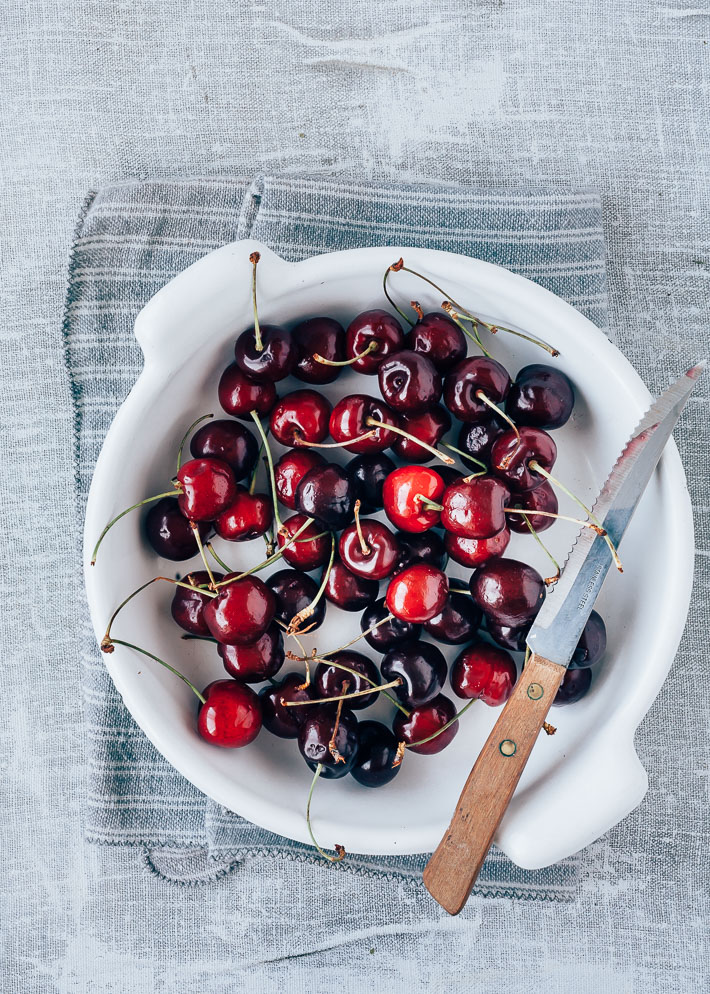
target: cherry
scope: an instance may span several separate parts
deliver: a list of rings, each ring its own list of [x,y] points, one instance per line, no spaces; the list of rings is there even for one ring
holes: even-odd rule
[[[239,487],[235,498],[228,508],[218,515],[215,521],[215,530],[220,537],[228,541],[247,541],[262,535],[270,528],[273,518],[273,506],[270,498],[263,494],[250,494],[246,489]]]
[[[359,533],[357,524],[351,525],[342,532],[339,542],[339,551],[341,559],[353,574],[367,579],[380,580],[391,574],[399,557],[399,545],[394,535],[386,525],[372,518],[359,521]],[[363,542],[367,551],[363,551]]]
[[[557,497],[549,482],[545,480],[533,490],[517,495],[511,502],[511,507],[519,507],[528,512],[543,511],[554,514],[558,513],[558,502]],[[529,512],[528,519],[531,526],[537,533],[554,525],[555,518]],[[524,518],[519,515],[507,514],[507,524],[512,530],[520,533],[529,534],[529,529]]]
[[[270,420],[270,429],[275,439],[283,445],[297,448],[307,443],[320,443],[328,436],[329,422],[331,411],[331,404],[320,394],[308,388],[291,392],[281,399],[272,410]]]
[[[400,678],[403,682],[393,690],[399,700],[408,707],[418,707],[433,699],[441,690],[447,677],[447,666],[445,658],[439,649],[431,643],[420,641],[413,641],[390,649],[384,657],[381,664],[381,672],[387,682]]]
[[[531,364],[520,370],[506,400],[506,411],[518,424],[545,429],[555,429],[565,424],[571,415],[574,404],[574,390],[572,384],[566,375],[559,370],[547,365],[539,364]]]
[[[328,663],[322,662],[317,666],[314,678],[316,697],[333,697],[343,694],[360,692],[368,689],[371,685],[368,681],[379,683],[379,673],[377,667],[367,656],[353,650],[345,650],[330,654]],[[378,696],[377,691],[345,701],[348,707],[354,710],[363,709],[374,703]],[[369,678],[366,680],[335,665],[337,662]]]
[[[544,482],[544,477],[530,468],[530,461],[537,461],[548,473],[554,465],[557,453],[557,447],[551,436],[541,429],[522,426],[519,430],[519,437],[513,430],[509,430],[500,435],[493,445],[491,453],[491,467],[493,472],[507,483],[512,491],[521,492],[533,490]]]
[[[585,696],[591,686],[592,678],[592,670],[588,668],[567,669],[552,706],[561,706],[575,703]]]
[[[405,621],[396,617],[392,617],[387,621],[379,625],[390,613],[383,598],[378,600],[366,609],[362,616],[360,627],[363,632],[369,632],[364,636],[368,644],[378,652],[385,653],[395,646],[418,640],[421,630],[421,625]]]
[[[412,710],[408,717],[401,712],[397,713],[393,722],[393,730],[396,737],[407,744],[411,752],[427,755],[435,754],[443,750],[453,739],[458,731],[458,721],[454,721],[448,728],[429,741],[415,746],[411,744],[426,738],[437,732],[456,716],[456,708],[452,701],[441,693],[429,702]]]
[[[456,535],[468,538],[481,539],[491,538],[506,527],[505,508],[510,500],[510,490],[500,480],[490,476],[483,476],[467,480],[465,479],[446,488],[442,498],[441,522],[446,530]]]
[[[519,627],[534,618],[543,602],[545,594],[545,585],[540,575],[533,567],[514,559],[494,559],[480,567],[471,577],[470,588],[474,600],[488,618],[498,624],[514,627]]]
[[[334,381],[340,373],[340,367],[324,364],[314,359],[315,353],[332,362],[341,362],[344,357],[345,330],[337,321],[327,317],[317,317],[299,323],[293,330],[292,334],[297,346],[298,359],[293,371],[293,375],[303,381],[316,384],[326,384]]]
[[[253,643],[237,645],[218,644],[217,650],[226,671],[234,678],[247,683],[259,683],[271,678],[280,670],[285,658],[283,637],[277,625],[272,623],[260,637]]]
[[[424,624],[425,631],[440,642],[451,645],[459,645],[473,640],[482,621],[482,614],[469,595],[454,592],[450,592],[441,612]]]
[[[334,407],[330,420],[330,434],[335,441],[346,446],[349,453],[373,453],[380,452],[394,444],[397,437],[396,433],[382,427],[374,426],[368,423],[369,418],[387,425],[399,426],[397,416],[386,404],[374,397],[363,394],[354,394],[342,398]],[[374,432],[370,437],[364,438],[359,437],[369,432]],[[356,442],[351,441],[357,438],[361,439]]]
[[[502,556],[510,541],[510,532],[506,526],[501,531],[489,538],[481,539],[463,537],[447,532],[444,540],[445,550],[449,557],[459,564],[472,568],[480,566],[492,559]]]
[[[422,562],[443,569],[446,553],[443,541],[433,530],[422,533],[397,532],[395,536],[401,549],[394,572],[398,572],[416,562]]]
[[[282,569],[269,576],[266,582],[274,593],[276,600],[275,618],[288,626],[292,618],[311,604],[316,596],[319,586],[312,577],[295,569]],[[322,623],[325,616],[325,605],[323,600],[319,600],[314,608],[314,612],[308,620],[309,629],[317,629]]]
[[[472,457],[485,463],[489,462],[493,444],[500,435],[506,430],[499,420],[494,416],[486,420],[482,420],[472,424],[462,424],[457,441],[458,448],[466,452]]]
[[[400,350],[404,343],[404,334],[401,326],[395,317],[380,308],[360,313],[350,324],[346,331],[345,346],[346,358],[351,359],[363,352],[375,342],[376,349],[352,363],[352,369],[364,374],[374,374],[385,357]]]
[[[324,458],[315,451],[303,449],[295,449],[283,454],[274,467],[276,489],[279,500],[291,510],[295,510],[295,492],[299,482],[308,471],[318,466],[323,466],[325,462]]]
[[[496,404],[504,400],[511,386],[511,380],[505,368],[495,360],[482,356],[463,359],[447,375],[444,381],[444,401],[447,407],[460,421],[467,422],[490,421],[491,409],[478,395],[480,391],[491,401]]]
[[[382,492],[385,479],[396,467],[392,459],[383,453],[360,454],[354,458],[346,465],[346,471],[354,486],[356,498],[361,501],[362,509],[365,514],[383,508],[383,499]]]
[[[358,611],[372,604],[378,596],[379,584],[376,580],[362,578],[352,573],[342,561],[336,558],[328,576],[324,593],[326,598],[332,603],[346,611]]]
[[[276,390],[272,382],[258,383],[243,372],[236,363],[232,363],[224,371],[221,377],[218,388],[218,395],[220,404],[227,413],[238,418],[250,419],[251,410],[263,416],[269,413],[276,402],[277,397]]]
[[[212,635],[220,642],[231,644],[243,644],[255,642],[268,628],[275,614],[276,602],[274,594],[257,576],[246,576],[239,579],[235,579],[227,586],[222,588],[216,598],[212,598],[204,610],[205,621]],[[239,575],[232,573],[225,576],[225,582]]]
[[[286,707],[284,701],[310,701],[313,697],[311,687],[303,688],[304,678],[301,673],[291,672],[275,685],[264,687],[259,693],[262,709],[263,726],[271,733],[282,738],[297,738],[299,728],[304,721],[311,709],[306,707]]]
[[[343,709],[339,716],[335,705],[320,705],[312,709],[308,708],[309,713],[299,729],[298,742],[301,753],[311,769],[315,770],[319,764],[323,765],[321,776],[327,779],[338,779],[348,774],[355,762],[358,745],[358,728],[357,719],[351,711]],[[329,747],[332,741],[337,757],[332,754]]]
[[[224,419],[219,419],[206,424],[197,431],[190,442],[190,452],[196,458],[218,458],[229,465],[237,481],[244,479],[253,471],[258,455],[258,445],[252,433],[243,425],[235,421]]]
[[[502,649],[481,641],[464,650],[453,663],[450,680],[454,693],[461,698],[482,700],[489,706],[496,707],[504,703],[510,697],[517,677],[516,667],[510,654]]]
[[[407,335],[405,341],[405,347],[427,357],[434,365],[440,373],[446,373],[466,356],[467,350],[466,338],[462,330],[447,316],[437,311],[426,314],[418,321]]]
[[[420,439],[431,446],[436,447],[441,439],[451,429],[451,418],[448,412],[442,406],[434,405],[429,410],[409,416],[400,416],[400,427],[414,437]],[[398,436],[393,446],[394,451],[403,459],[411,463],[426,463],[434,457],[432,452],[410,439],[403,436]]]
[[[426,410],[438,402],[442,392],[441,378],[431,360],[416,352],[402,351],[394,354],[380,363],[377,372],[380,390],[385,401],[396,411],[405,414],[415,414]]]
[[[197,726],[200,736],[211,744],[225,748],[239,748],[247,745],[255,739],[262,726],[261,708],[259,698],[252,689],[234,680],[225,679],[212,682],[203,692],[206,702],[200,706],[197,722]]]
[[[189,559],[198,553],[197,542],[189,522],[180,509],[177,496],[164,498],[154,504],[147,513],[145,521],[145,534],[151,546],[158,555],[169,560],[178,561]],[[211,522],[198,522],[199,536],[204,543],[208,540],[213,530]]]
[[[222,461],[214,458],[201,458],[186,461],[177,472],[177,478],[182,488],[178,501],[180,509],[187,518],[194,521],[211,521],[231,504],[236,497],[237,485],[230,467]]]
[[[390,581],[385,598],[387,606],[392,614],[405,621],[416,623],[423,623],[434,617],[443,609],[448,593],[448,581],[445,574],[431,565],[420,563],[405,568]]]
[[[397,528],[407,532],[422,532],[439,523],[440,511],[426,506],[425,501],[438,502],[445,491],[444,482],[439,473],[426,467],[406,466],[397,469],[386,478],[383,488],[384,510],[388,517]]]
[[[279,547],[282,551],[284,560],[297,569],[308,572],[324,565],[328,560],[331,548],[331,537],[327,534],[322,534],[320,527],[314,523],[307,526],[292,544],[286,547],[288,541],[306,522],[308,516],[301,513],[292,516],[283,522],[283,531],[279,532],[277,538]]]
[[[354,779],[363,786],[375,788],[391,782],[399,771],[401,764],[394,765],[397,754],[397,740],[391,730],[378,721],[366,720],[358,724],[359,744],[355,762],[350,772]]]
[[[604,621],[596,611],[592,611],[582,633],[569,665],[570,670],[595,666],[603,656],[606,650],[607,639]]]
[[[509,650],[523,652],[526,647],[526,639],[532,625],[532,621],[520,627],[513,626],[501,625],[489,619],[487,621],[487,630],[492,639],[499,645]]]
[[[353,519],[355,499],[354,486],[343,468],[333,463],[327,463],[323,466],[314,468],[304,475],[296,490],[296,507],[301,513],[314,518],[325,529],[336,531],[346,527]]]
[[[259,383],[272,383],[282,380],[290,374],[297,360],[297,349],[290,332],[276,325],[260,324],[259,328],[262,348],[259,348],[255,327],[247,329],[237,338],[234,349],[237,366],[246,374]]]
[[[175,590],[171,605],[171,613],[174,620],[185,631],[195,635],[204,636],[209,636],[210,632],[204,616],[204,609],[211,598],[197,590],[190,590],[182,586],[175,586]],[[199,571],[188,574],[182,582],[194,584],[196,587],[210,584],[210,575],[205,571]],[[222,574],[213,573],[213,577],[217,582],[223,578]]]

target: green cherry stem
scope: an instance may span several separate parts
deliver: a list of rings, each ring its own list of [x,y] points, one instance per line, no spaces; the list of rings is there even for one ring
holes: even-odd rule
[[[371,555],[372,551],[365,540],[360,521],[361,500],[357,499],[354,505],[354,512],[355,526],[363,556],[367,557]]]
[[[176,496],[176,490],[159,494],[141,501],[127,508],[111,520],[104,528],[97,541],[92,554],[90,565],[94,566],[96,561],[99,548],[107,532],[124,516],[130,512],[142,506],[163,498],[172,497]]]
[[[163,576],[156,576],[140,586],[124,599],[114,611],[108,623],[104,637],[101,644],[102,650],[105,643],[110,645],[111,639],[110,632],[113,624],[118,614],[134,597],[156,581],[164,581],[169,583],[174,586],[182,587],[189,590],[196,590],[201,594],[209,598],[213,598],[217,596],[215,593],[197,586],[197,585],[177,580]]]
[[[335,535],[331,532],[331,550],[328,565],[323,575],[322,582],[312,601],[304,608],[291,618],[288,628],[288,633],[293,633],[297,632],[303,623],[312,616],[325,591],[334,560],[336,542],[335,541]]]
[[[386,298],[390,304],[396,311],[404,321],[408,323],[410,327],[414,327],[415,322],[413,322],[403,310],[396,304],[389,291],[387,284],[390,273],[394,271],[398,271],[397,266],[397,262],[394,265],[387,268],[383,278],[383,291]]]
[[[341,845],[337,844],[334,846],[336,855],[332,855],[321,848],[314,835],[311,823],[311,818],[310,814],[312,798],[315,786],[320,776],[323,769],[323,764],[319,763],[316,768],[311,784],[307,799],[306,812],[306,819],[308,831],[313,845],[322,857],[332,863],[340,862],[346,855],[345,848]]]
[[[492,358],[491,353],[485,348],[478,332],[478,328],[475,319],[468,318],[472,331],[469,331],[461,319],[461,315],[453,306],[451,301],[447,300],[442,303],[442,308],[467,337],[473,341],[478,347],[488,358]]]
[[[434,733],[422,739],[412,743],[405,743],[405,748],[413,748],[429,742],[436,738],[452,725],[474,704],[476,699],[474,698],[467,703],[455,716]]]
[[[283,529],[283,524],[280,518],[278,507],[278,500],[273,462],[272,456],[266,433],[256,412],[251,410],[250,414],[254,421],[262,440],[268,464],[275,520],[278,534],[282,533]]]
[[[561,571],[558,563],[548,548],[540,537],[537,531],[532,525],[529,519],[529,515],[521,511],[522,516],[529,531],[546,554],[555,568],[555,575],[545,578],[544,582],[546,586],[550,586],[557,582],[560,576]]]
[[[222,559],[217,553],[213,546],[211,542],[208,542],[205,547],[206,550],[210,552],[210,553],[217,563],[221,569],[228,573],[234,572]]]
[[[177,465],[177,473],[180,470],[182,462],[182,455],[184,447],[188,437],[195,427],[203,421],[210,419],[214,417],[214,413],[210,413],[198,417],[189,427],[185,433],[181,441],[178,449],[176,465]]]
[[[203,695],[191,682],[187,677],[174,667],[152,653],[136,645],[117,638],[113,638],[105,646],[102,642],[102,651],[112,654],[114,645],[121,645],[139,652],[162,665],[187,685],[197,697],[203,705],[206,704],[206,699]]]
[[[199,532],[199,527],[196,522],[190,520],[189,523],[197,544],[199,552],[210,580],[210,587],[212,590],[216,590],[216,582],[207,558],[203,544]]]
[[[258,316],[257,297],[257,266],[260,260],[260,253],[255,251],[249,256],[249,260],[252,265],[252,297],[254,324],[254,334],[256,350],[259,352],[263,351],[263,344]]]
[[[362,696],[366,696],[375,692],[382,692],[402,684],[402,678],[399,677],[389,683],[381,685],[373,683],[370,687],[363,690],[353,692],[325,698],[302,701],[283,701],[285,707],[297,707],[323,703],[330,703],[336,701],[345,701]]]
[[[412,498],[426,510],[443,511],[443,505],[436,502],[432,501],[424,495],[420,494],[417,494]]]
[[[253,567],[230,579],[221,581],[215,584],[215,589],[218,590],[263,569],[282,558],[284,551],[294,543],[299,535],[313,523],[314,518],[308,518],[284,544],[279,550],[262,562]]]
[[[377,428],[381,428],[399,435],[417,444],[431,453],[447,465],[455,465],[455,460],[451,457],[413,435],[394,425],[388,424],[371,417],[366,417],[366,424]]]
[[[487,472],[488,468],[485,463],[447,442],[441,442],[442,445],[451,451],[457,453],[462,458],[470,461],[478,466],[485,472]]]
[[[346,672],[365,681],[373,688],[377,688],[380,686],[375,681],[356,670],[332,659],[327,657],[342,650],[336,649],[322,655],[315,655],[308,658],[305,653],[300,657],[297,657],[292,654],[287,653],[287,658],[297,661],[310,662],[321,662]],[[383,690],[382,693],[392,704],[408,717],[410,716],[410,712],[391,695]],[[360,637],[340,648],[345,648],[358,640]],[[379,622],[378,625],[389,619],[389,617]]]
[[[313,359],[320,364],[337,367],[346,367],[351,365],[363,358],[378,350],[379,344],[377,340],[373,339],[368,344],[366,348],[361,353],[354,355],[351,359],[337,361],[328,359],[317,353],[313,354]]]

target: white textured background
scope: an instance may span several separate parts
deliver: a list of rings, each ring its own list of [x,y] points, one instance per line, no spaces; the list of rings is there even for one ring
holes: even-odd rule
[[[70,409],[60,347],[60,325],[68,243],[84,191],[115,179],[166,174],[316,172],[512,186],[555,182],[600,188],[604,199],[612,317],[618,339],[654,391],[708,349],[708,79],[710,7],[695,0],[475,0],[246,3],[242,0],[10,0],[2,9],[0,164],[2,169],[0,302],[2,471],[0,657],[3,708],[0,789],[3,870],[0,881],[0,986],[9,992],[309,992],[450,992],[584,994],[693,992],[707,989],[708,860],[697,840],[707,828],[708,568],[710,553],[707,405],[691,405],[680,439],[696,508],[699,579],[689,629],[669,684],[639,733],[638,748],[651,777],[651,790],[639,810],[587,852],[587,879],[576,905],[473,902],[457,921],[440,914],[423,892],[292,863],[252,864],[211,887],[186,890],[149,877],[133,852],[91,849],[82,842],[83,754],[74,625],[79,566],[71,559],[77,524],[72,518]]]

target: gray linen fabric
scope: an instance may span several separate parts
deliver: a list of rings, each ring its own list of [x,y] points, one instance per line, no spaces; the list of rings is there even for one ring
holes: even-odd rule
[[[132,334],[133,317],[159,287],[210,249],[236,237],[259,239],[290,260],[365,244],[408,244],[460,252],[507,266],[547,286],[581,308],[593,320],[606,327],[606,290],[600,202],[597,193],[552,190],[488,191],[408,185],[349,183],[281,177],[259,177],[250,185],[241,180],[164,180],[114,185],[86,199],[72,251],[64,332],[74,400],[79,511],[83,509],[95,461],[110,421],[141,368],[141,355]],[[320,860],[311,848],[264,831],[205,798],[164,761],[132,721],[108,675],[86,616],[83,657],[90,771],[86,836],[93,842],[158,849],[148,856],[152,868],[184,883],[205,878],[202,862],[193,871],[196,848],[207,850],[215,875],[249,854]],[[494,849],[479,879],[479,894],[569,901],[575,895],[579,868],[578,856],[543,871],[522,871]],[[334,868],[368,874],[385,873],[418,882],[425,856],[372,858],[350,855]],[[178,846],[186,849],[186,859],[180,864]]]

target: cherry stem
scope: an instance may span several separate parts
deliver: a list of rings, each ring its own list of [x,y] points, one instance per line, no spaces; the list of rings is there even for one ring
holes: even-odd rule
[[[194,693],[203,705],[206,704],[206,699],[203,695],[191,682],[188,678],[178,670],[163,660],[152,653],[136,645],[114,637],[104,648],[102,644],[103,652],[112,653],[114,645],[121,645],[139,652],[160,664],[171,672],[186,684]]]
[[[218,582],[216,585],[217,590],[261,570],[272,563],[279,560],[283,556],[284,550],[292,545],[300,534],[313,523],[314,518],[308,518],[284,544],[280,549],[261,563],[238,575],[229,579]]]
[[[473,596],[469,588],[461,589],[463,588],[454,588],[450,586],[449,592],[453,594],[460,594],[469,596]]]
[[[306,706],[311,704],[330,703],[336,701],[343,701],[371,694],[375,692],[382,692],[402,684],[402,678],[399,677],[389,683],[382,685],[377,685],[373,683],[371,687],[358,691],[350,693],[345,693],[341,695],[304,701],[283,701],[285,707]],[[344,689],[347,684],[347,680],[343,685]]]
[[[310,686],[311,680],[310,659],[306,657],[305,662],[305,673],[304,682],[295,689],[301,690],[305,690]],[[284,705],[288,703],[282,699],[282,702]]]
[[[413,435],[394,425],[388,424],[371,417],[366,417],[366,424],[387,430],[399,435],[411,441],[427,450],[447,465],[455,465],[455,460],[451,457]]]
[[[331,548],[329,562],[324,574],[319,588],[311,603],[304,608],[291,618],[287,631],[289,633],[295,633],[307,619],[313,615],[316,607],[323,595],[326,588],[329,576],[333,566],[335,551],[335,535],[331,532]]]
[[[283,529],[283,524],[280,518],[278,508],[278,500],[273,462],[272,456],[268,442],[266,433],[256,412],[252,410],[250,413],[261,437],[268,464],[274,513],[274,518],[277,528],[277,533],[282,533]]]
[[[257,299],[257,289],[256,285],[257,279],[257,266],[260,259],[260,252],[254,252],[249,256],[249,260],[252,265],[252,296],[254,323],[254,334],[256,350],[259,352],[263,351],[263,344],[258,316]]]
[[[322,849],[315,838],[311,824],[310,812],[311,802],[315,786],[323,769],[323,764],[319,763],[316,768],[308,795],[306,810],[306,818],[308,831],[313,845],[322,857],[333,863],[341,861],[346,855],[345,849],[341,845],[335,844],[336,855],[331,854]]]
[[[138,594],[156,581],[164,581],[176,586],[191,590],[195,590],[204,595],[210,598],[216,598],[217,594],[201,588],[194,584],[189,583],[162,576],[157,576],[148,581],[135,590],[123,600],[115,610],[112,615],[107,626],[105,634],[101,644],[102,650],[105,643],[110,645],[111,639],[110,634],[111,628],[117,616],[124,606]]]
[[[194,640],[212,643],[213,644],[219,644],[219,640],[216,639],[210,636],[205,636],[194,634],[186,633],[181,635],[181,639],[188,641]]]
[[[324,657],[326,657],[350,647],[351,646],[387,622],[392,620],[395,616],[390,613],[375,624],[347,643],[337,648],[321,654]]]
[[[375,681],[356,670],[344,664],[335,661],[330,658],[326,658],[327,654],[321,656],[312,656],[310,661],[326,663],[351,674],[365,681],[373,688],[377,688],[380,686]],[[406,716],[409,717],[410,713],[398,700],[382,689],[383,696],[385,697]],[[359,640],[356,639],[346,645],[348,646]],[[383,623],[390,618],[378,622],[378,625]],[[342,650],[331,650],[334,653]],[[301,659],[305,662],[305,655]]]
[[[361,499],[356,499],[354,507],[354,513],[355,525],[360,544],[361,549],[363,556],[368,557],[372,554],[372,550],[366,543],[362,530],[359,516],[361,507]]]
[[[546,721],[543,721],[542,728],[548,736],[554,735],[558,729],[553,725]]]
[[[341,696],[338,701],[337,709],[332,734],[328,744],[328,750],[336,764],[345,762],[344,758],[337,748],[336,742],[336,738],[340,723],[344,700]],[[344,681],[343,686],[343,690],[347,692],[350,686],[349,681]],[[288,704],[284,700],[283,704]]]
[[[496,325],[492,325],[483,321],[479,321],[489,330],[490,334],[495,334],[500,331],[510,334],[525,340],[541,348],[550,354],[554,359],[560,355],[558,350],[542,340],[513,329]]]
[[[531,655],[531,651],[530,647],[526,644],[525,651],[523,665],[524,666],[528,662]]]
[[[423,320],[424,316],[423,310],[419,302],[415,300],[410,301],[410,305],[413,309],[417,315],[418,320],[421,321]]]
[[[561,571],[558,563],[546,545],[541,539],[537,531],[532,525],[529,519],[529,515],[522,511],[522,516],[528,529],[542,549],[547,555],[555,568],[555,575],[545,578],[544,582],[546,586],[550,586],[557,582],[560,576]]]
[[[474,704],[477,699],[475,698],[467,703],[456,715],[442,726],[442,727],[432,734],[422,739],[412,743],[405,743],[405,748],[413,748],[429,742],[436,738],[452,725]]]
[[[214,417],[214,413],[210,413],[201,416],[194,421],[189,427],[185,433],[179,445],[177,457],[177,473],[180,470],[182,461],[182,455],[184,446],[190,434],[197,425],[203,421]]]
[[[568,521],[593,530],[601,537],[605,537],[607,533],[604,529],[593,522],[554,512],[549,512],[541,510],[526,511],[518,507],[512,508],[504,508],[504,513],[512,515],[521,515],[527,519],[527,515],[536,515]]]
[[[376,434],[376,430],[371,430],[361,435],[349,440],[341,442],[321,443],[312,442],[304,439],[299,435],[297,435],[298,441],[298,447],[302,446],[316,448],[340,448],[349,446],[372,437]]]
[[[410,327],[414,327],[415,322],[412,321],[408,316],[394,301],[389,292],[387,284],[390,272],[394,272],[399,271],[398,267],[401,262],[403,265],[403,260],[399,260],[399,263],[396,263],[386,269],[383,279],[383,290],[384,294],[391,306],[395,309],[402,319],[408,323]],[[412,302],[413,307],[415,302]]]
[[[468,318],[470,324],[473,330],[469,331],[461,320],[461,315],[455,310],[451,301],[447,300],[442,303],[442,308],[467,337],[473,341],[478,347],[488,358],[492,358],[491,353],[485,348],[478,332],[477,324],[475,319]]]
[[[92,554],[90,565],[94,566],[96,561],[99,548],[105,536],[112,527],[116,523],[124,516],[130,512],[144,505],[160,499],[175,496],[176,490],[159,494],[141,501],[127,508],[111,520],[104,528],[99,537]]]
[[[210,580],[210,588],[215,591],[216,588],[216,582],[206,555],[199,531],[199,527],[196,522],[190,520],[189,523],[197,544],[199,552]]]
[[[509,424],[511,428],[520,442],[520,434],[518,428],[510,417],[481,390],[480,389],[476,391],[475,396],[482,402],[492,410],[500,417]]]
[[[431,500],[422,494],[415,494],[413,500],[415,501],[423,506],[427,510],[443,511],[443,506],[440,504]]]
[[[264,449],[264,444],[262,440],[259,449],[254,468],[251,475],[248,491],[249,495],[253,495],[258,474],[260,463]],[[265,434],[268,435],[269,427],[265,428]]]
[[[231,568],[225,563],[217,553],[214,548],[212,544],[208,542],[205,547],[211,554],[219,566],[227,573],[233,572]]]
[[[349,366],[379,349],[379,343],[376,339],[372,339],[361,353],[354,355],[351,359],[337,361],[328,359],[317,353],[312,356],[314,360],[321,364],[337,367],[344,367]]]
[[[448,449],[456,453],[463,458],[472,462],[478,466],[485,472],[487,472],[488,468],[485,463],[462,450],[446,442],[442,442],[441,444]]]

